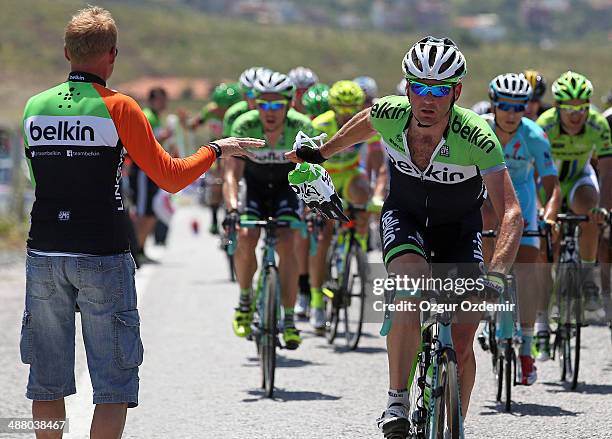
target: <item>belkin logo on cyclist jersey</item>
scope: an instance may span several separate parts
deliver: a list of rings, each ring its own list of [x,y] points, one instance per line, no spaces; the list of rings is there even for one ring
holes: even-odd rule
[[[75,124],[68,120],[59,120],[56,126],[49,125],[45,126],[39,126],[34,124],[34,121],[31,121],[28,128],[31,140],[38,141],[43,139],[50,141],[62,140],[74,141],[76,140],[94,142],[95,136],[93,127],[85,125],[81,125],[81,123],[78,119]]]
[[[476,125],[472,126],[466,125],[468,124],[463,125],[460,117],[455,113],[451,126],[452,131],[457,134],[463,139],[466,140],[472,144],[489,153],[494,149],[496,145],[495,141],[491,137],[491,133],[485,131]]]
[[[404,105],[400,104],[392,105],[385,101],[382,105],[378,104],[374,104],[371,109],[371,116],[376,118],[393,119],[399,119],[407,113],[408,109]]]

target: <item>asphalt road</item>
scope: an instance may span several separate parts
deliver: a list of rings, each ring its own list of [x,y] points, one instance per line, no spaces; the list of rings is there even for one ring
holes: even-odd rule
[[[150,250],[162,263],[139,270],[137,278],[145,357],[141,372],[140,407],[129,410],[124,438],[380,438],[374,422],[386,404],[387,374],[385,342],[378,334],[378,325],[368,325],[357,352],[348,352],[314,336],[306,324],[302,324],[304,342],[298,351],[280,353],[274,400],[266,399],[258,387],[260,376],[254,345],[234,336],[231,329],[231,319],[238,293],[236,285],[228,282],[226,262],[215,238],[204,232],[208,215],[200,208],[183,208],[177,212],[167,248]],[[476,346],[478,367],[477,380],[466,424],[466,436],[472,438],[609,438],[612,430],[612,349],[609,328],[589,326],[584,330],[580,386],[573,393],[559,383],[557,362],[538,363],[539,381],[531,387],[514,387],[514,413],[506,415],[494,400],[494,386],[487,355]],[[18,347],[20,322],[24,298],[24,270],[22,262],[0,265],[0,418],[30,416],[30,403],[24,397],[28,369],[20,363]],[[91,389],[79,331],[76,369],[78,394],[66,399],[71,431],[66,438],[86,438],[92,409]],[[202,226],[198,235],[191,233],[190,222],[197,218]],[[28,437],[24,435],[4,435],[0,437]]]

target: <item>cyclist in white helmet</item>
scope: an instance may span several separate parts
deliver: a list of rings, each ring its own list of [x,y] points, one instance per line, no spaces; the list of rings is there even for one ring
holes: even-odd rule
[[[252,159],[244,160],[228,159],[225,169],[224,196],[228,211],[225,224],[232,223],[237,225],[240,214],[246,219],[266,219],[270,217],[290,221],[299,221],[301,216],[301,207],[297,197],[288,184],[288,174],[295,166],[285,158],[284,153],[292,149],[294,140],[300,131],[312,136],[314,133],[310,119],[291,108],[290,104],[294,94],[294,85],[287,75],[276,72],[264,72],[259,74],[254,82],[257,109],[249,111],[236,119],[232,126],[231,133],[251,133],[253,138],[266,140],[265,147],[258,150]],[[283,310],[282,337],[286,348],[295,349],[301,344],[301,338],[294,322],[294,312],[298,283],[298,271],[295,250],[297,235],[293,229],[279,229],[276,249],[279,255],[279,274],[281,286],[281,302]],[[260,229],[240,229],[235,256],[236,273],[240,289],[239,303],[234,315],[233,328],[237,336],[246,338],[250,334],[253,314],[252,283],[257,266],[255,250],[260,234]],[[243,176],[246,184],[246,198],[242,204],[242,212],[238,213],[238,183]]]
[[[403,68],[407,83],[404,96],[385,96],[371,108],[359,112],[320,149],[303,148],[287,154],[293,160],[319,163],[350,146],[366,140],[378,132],[383,138],[390,163],[390,190],[383,207],[381,222],[384,262],[389,273],[414,279],[429,275],[433,262],[457,263],[458,276],[466,280],[480,277],[478,283],[488,290],[503,291],[506,274],[515,259],[522,231],[521,213],[503,157],[502,147],[488,124],[472,111],[455,105],[462,91],[462,80],[467,70],[464,56],[450,39],[427,37],[417,42],[404,57]],[[420,333],[419,312],[395,312],[391,326],[385,325],[382,332],[387,338],[389,369],[389,389],[387,406],[377,424],[387,436],[407,433],[410,424],[408,383],[411,368],[419,347]],[[460,311],[455,315],[459,322],[452,327],[453,337],[458,365],[462,412],[466,413],[475,379],[475,359],[472,344],[481,314]],[[480,251],[482,224],[480,209],[486,192],[500,218],[499,237],[487,274],[482,274],[483,259]],[[396,302],[412,301],[416,299],[400,299]]]
[[[223,121],[223,136],[229,135],[233,122],[241,115],[256,108],[254,84],[258,76],[259,75],[272,72],[270,69],[263,67],[252,67],[247,69],[240,75],[239,82],[242,93],[244,97],[244,100],[232,105],[225,113]]]
[[[552,225],[555,238],[557,234],[556,216],[561,204],[561,191],[556,168],[552,159],[551,146],[543,130],[534,122],[525,115],[533,90],[530,84],[523,74],[509,73],[496,76],[490,83],[489,90],[492,113],[483,116],[495,132],[504,149],[504,156],[522,211],[525,230],[538,231],[537,191],[532,172],[537,171],[546,195],[546,202],[544,206],[544,220]],[[544,295],[544,286],[535,282],[539,278],[536,264],[541,243],[538,237],[522,237],[515,266],[522,333],[522,340],[519,356],[520,365],[519,381],[525,385],[532,385],[537,380],[537,372],[531,352],[537,308],[539,296]],[[485,229],[496,230],[498,222],[492,204],[486,200],[482,209]],[[492,255],[494,243],[488,238],[482,245],[486,261]],[[482,334],[477,337],[482,346],[486,348],[486,336]]]
[[[294,109],[303,114],[307,114],[302,102],[302,98],[303,96],[309,88],[319,82],[318,76],[309,68],[300,66],[291,70],[288,74],[288,76],[293,83],[296,89],[292,105]]]

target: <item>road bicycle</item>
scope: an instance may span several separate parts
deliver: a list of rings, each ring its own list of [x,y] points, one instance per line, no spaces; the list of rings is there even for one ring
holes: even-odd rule
[[[276,349],[284,349],[285,347],[281,342],[279,336],[280,331],[279,324],[281,313],[281,288],[275,254],[275,250],[278,237],[277,233],[278,229],[287,228],[300,231],[304,234],[306,230],[305,222],[284,220],[269,217],[265,220],[240,220],[240,228],[259,228],[265,230],[264,243],[256,287],[254,293],[253,307],[255,311],[249,338],[255,341],[262,373],[261,386],[268,398],[273,397],[276,362]],[[230,235],[235,243],[235,230],[230,229]]]
[[[514,306],[505,309],[501,309],[488,316],[485,322],[485,330],[480,333],[477,339],[483,350],[490,351],[493,375],[496,383],[496,400],[504,403],[505,412],[511,412],[512,400],[512,387],[522,383],[517,378],[519,374],[519,368],[518,364],[519,352],[522,342],[522,331],[520,323],[520,304],[518,300],[516,278],[512,275],[507,275],[507,287],[504,291],[504,295],[500,299],[500,303],[507,303]],[[547,224],[541,231],[526,231],[522,232],[522,237],[544,237],[549,261],[552,261],[552,242],[550,225]],[[483,238],[494,238],[498,234],[493,230],[482,231]]]
[[[332,344],[338,335],[338,328],[343,327],[346,346],[351,350],[357,349],[362,332],[366,298],[366,286],[368,279],[367,255],[360,243],[356,238],[356,227],[355,218],[359,213],[372,210],[365,206],[360,206],[349,204],[345,210],[350,221],[346,223],[335,222],[335,233],[327,256],[328,278],[322,289],[323,293],[326,297],[326,325],[325,330],[328,343]]]

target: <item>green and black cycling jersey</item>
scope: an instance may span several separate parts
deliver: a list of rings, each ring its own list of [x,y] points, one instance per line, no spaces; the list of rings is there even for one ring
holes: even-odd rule
[[[296,165],[285,158],[285,153],[291,150],[298,132],[302,131],[309,136],[313,136],[313,128],[309,118],[293,109],[289,109],[286,116],[284,129],[275,146],[270,146],[265,136],[263,127],[258,110],[252,110],[238,117],[232,126],[230,136],[241,137],[247,137],[266,140],[266,146],[252,150],[255,160],[247,159],[244,174],[247,184],[251,181],[279,185],[288,186],[287,175]]]
[[[241,101],[234,104],[228,108],[224,116],[223,121],[223,130],[222,134],[224,138],[231,136],[232,127],[233,123],[237,120],[237,118],[251,110],[249,108],[247,101]]]
[[[388,96],[381,99],[371,108],[370,119],[373,126],[382,136],[390,163],[390,190],[387,203],[395,206],[411,217],[413,221],[426,227],[448,224],[471,222],[477,227],[480,222],[480,208],[486,195],[486,191],[481,175],[505,169],[503,150],[496,136],[487,123],[474,112],[454,105],[450,114],[449,124],[440,142],[433,152],[429,166],[422,172],[411,160],[406,131],[411,119],[411,107],[407,97],[395,96]]]

